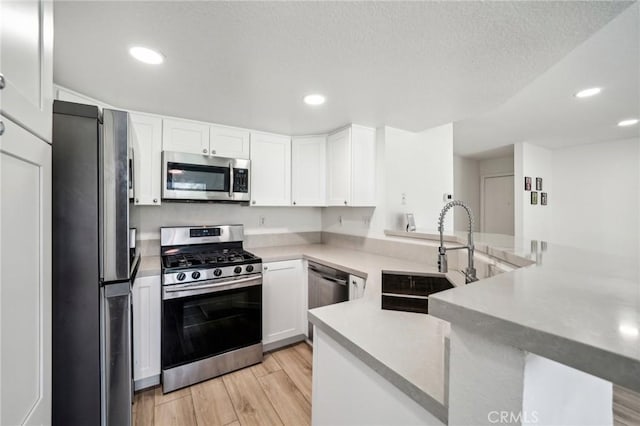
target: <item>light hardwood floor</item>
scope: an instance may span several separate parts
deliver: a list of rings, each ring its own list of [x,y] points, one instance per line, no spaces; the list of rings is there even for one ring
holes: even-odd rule
[[[136,393],[133,408],[134,426],[198,426],[309,425],[311,421],[311,391],[312,351],[310,346],[304,342],[265,355],[263,363],[250,367],[164,395],[159,387]],[[613,405],[615,426],[640,426],[640,395],[620,387],[614,385]]]
[[[311,425],[311,386],[312,356],[311,347],[303,342],[265,355],[263,363],[250,367],[164,395],[159,386],[135,394],[133,409],[133,426],[218,426],[283,425]]]

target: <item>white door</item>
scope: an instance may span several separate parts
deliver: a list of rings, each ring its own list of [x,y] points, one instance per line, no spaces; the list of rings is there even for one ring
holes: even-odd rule
[[[289,136],[284,136],[256,132],[251,134],[251,205],[262,206],[291,206],[291,140]]]
[[[303,291],[302,260],[296,260],[288,261],[265,263],[263,267],[263,344],[268,344],[291,337],[304,334],[301,313]]]
[[[326,136],[307,136],[305,137],[293,137],[292,142],[292,204],[296,206],[326,206]]]
[[[162,142],[163,150],[187,153],[209,155],[209,135],[210,127],[208,124],[184,120],[168,119],[163,119],[163,133]]]
[[[351,129],[349,128],[328,136],[327,141],[327,205],[332,206],[342,206],[349,205],[351,194]]]
[[[4,117],[0,116],[5,126],[5,131],[0,140],[0,425],[51,425],[51,192],[51,146],[21,128]]]
[[[0,112],[47,141],[51,141],[52,123],[53,81],[52,73],[53,33],[53,2],[44,0],[31,0],[13,1],[1,0],[0,5],[0,71],[4,78],[5,86],[1,92]]]
[[[245,129],[223,126],[212,125],[210,128],[210,154],[224,157],[250,159],[250,132]]]
[[[161,201],[161,194],[162,170],[161,163],[162,141],[162,119],[158,117],[142,114],[134,113],[130,113],[130,133],[133,150],[134,166],[134,190],[135,204],[140,205],[160,205]]]
[[[133,303],[133,320],[134,380],[137,386],[146,386],[155,384],[155,380],[151,383],[145,383],[144,380],[155,379],[161,373],[161,281],[160,276],[138,277],[134,284],[132,293]]]
[[[483,177],[483,193],[482,232],[509,235],[514,235],[514,178],[512,174],[508,176]]]

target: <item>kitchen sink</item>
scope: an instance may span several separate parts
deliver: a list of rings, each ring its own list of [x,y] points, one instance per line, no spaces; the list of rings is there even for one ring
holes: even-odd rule
[[[429,295],[442,291],[454,288],[454,285],[449,281],[445,275],[432,273],[413,273],[389,271],[382,271],[382,309],[403,311],[428,314],[428,303]]]

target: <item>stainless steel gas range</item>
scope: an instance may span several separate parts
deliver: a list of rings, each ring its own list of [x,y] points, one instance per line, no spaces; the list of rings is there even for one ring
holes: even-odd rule
[[[262,260],[243,249],[243,225],[238,225],[161,228],[162,283],[162,386],[165,393],[262,361]]]

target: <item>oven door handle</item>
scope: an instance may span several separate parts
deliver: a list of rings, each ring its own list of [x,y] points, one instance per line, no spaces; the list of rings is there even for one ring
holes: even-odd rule
[[[233,195],[234,177],[234,171],[233,164],[231,163],[229,163],[229,173],[230,177],[229,188],[229,198],[232,199],[233,199]]]
[[[193,295],[218,292],[228,290],[248,287],[261,284],[262,279],[262,275],[258,275],[253,277],[230,280],[227,280],[223,282],[208,281],[204,281],[200,283],[194,283],[178,285],[170,285],[164,286],[164,295],[163,299],[169,299],[181,297],[187,297]]]

